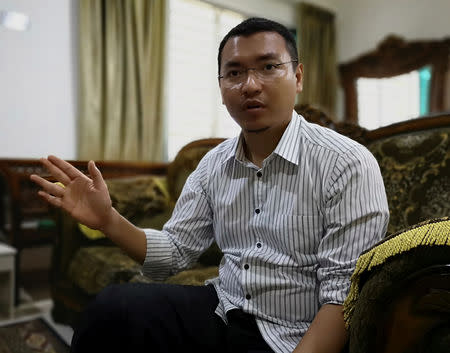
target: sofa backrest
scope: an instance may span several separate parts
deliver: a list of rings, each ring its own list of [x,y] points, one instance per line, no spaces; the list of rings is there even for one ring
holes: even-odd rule
[[[207,152],[225,140],[224,138],[208,138],[196,140],[184,146],[177,154],[174,160],[170,164],[168,168],[168,187],[170,196],[172,201],[175,202],[180,195],[183,187],[187,178],[195,169],[200,161]]]
[[[367,141],[366,145],[373,154],[379,163],[387,194],[390,212],[390,220],[387,234],[392,234],[417,223],[429,219],[450,215],[450,114],[442,114],[437,116],[414,119],[369,131],[365,137]]]

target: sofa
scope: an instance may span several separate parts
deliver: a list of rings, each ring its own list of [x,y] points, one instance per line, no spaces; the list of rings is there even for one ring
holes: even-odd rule
[[[74,326],[82,310],[93,297],[103,288],[112,283],[137,282],[152,282],[149,278],[142,275],[140,265],[126,255],[99,231],[92,230],[74,221],[71,217],[60,211],[57,218],[58,233],[53,246],[50,282],[53,304],[52,315],[56,322]],[[96,162],[108,186],[113,205],[118,211],[133,223],[141,227],[160,229],[170,217],[176,201],[180,194],[187,176],[193,171],[200,160],[209,150],[225,139],[212,138],[192,142],[183,147],[171,163],[140,163],[139,168],[127,169],[128,162],[107,162]],[[166,282],[200,285],[207,279],[217,275],[219,264],[222,254],[214,243],[199,259],[195,267],[169,278]],[[87,161],[72,161],[74,165],[85,173]]]
[[[450,114],[415,119],[370,131],[353,124],[336,122],[321,111],[306,105],[296,106],[296,110],[308,120],[335,130],[365,145],[375,156],[379,163],[386,188],[391,215],[388,231],[389,235],[427,219],[449,215],[450,150],[449,146],[450,130]],[[55,321],[66,324],[75,325],[83,308],[102,288],[113,283],[138,282],[149,282],[153,280],[142,275],[140,266],[97,232],[84,228],[61,212],[57,222],[59,231],[55,241],[52,262],[51,291],[54,304],[52,315]],[[139,226],[160,229],[169,217],[186,179],[206,152],[224,139],[203,139],[191,143],[182,148],[172,162],[160,167],[159,175],[151,173],[151,163],[146,170],[132,175],[120,175],[120,170],[111,178],[105,173],[114,206],[130,220]],[[222,254],[214,243],[199,259],[195,266],[168,278],[166,283],[202,285],[206,279],[216,276]],[[86,161],[77,161],[76,166],[82,166]],[[100,162],[100,170],[105,174]]]

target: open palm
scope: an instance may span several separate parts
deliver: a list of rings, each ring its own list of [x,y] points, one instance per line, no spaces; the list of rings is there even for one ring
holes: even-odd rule
[[[46,159],[44,158],[40,160],[56,180],[63,185],[60,185],[50,182],[36,175],[31,175],[30,179],[39,185],[44,189],[38,193],[51,204],[61,208],[70,214],[73,218],[91,228],[96,229],[101,229],[106,226],[112,213],[112,207],[110,198],[107,187],[100,172],[96,167],[93,161],[89,161],[88,168],[90,178],[67,162],[54,156],[50,156]]]

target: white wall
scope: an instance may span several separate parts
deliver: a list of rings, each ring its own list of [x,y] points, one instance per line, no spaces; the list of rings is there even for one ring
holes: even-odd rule
[[[265,17],[281,23],[289,28],[295,28],[296,26],[297,17],[296,4],[303,1],[301,0],[203,0],[203,1],[221,6],[228,9],[240,12],[247,16],[252,16]],[[341,0],[307,0],[307,2],[330,10],[336,12],[338,8],[338,2]]]
[[[450,24],[449,20],[450,10],[450,0],[375,0],[339,0],[339,7],[337,13],[337,27],[338,37],[337,42],[339,62],[345,62],[367,51],[374,49],[379,42],[391,33],[397,34],[409,40],[416,39],[441,38],[450,35]]]
[[[270,18],[271,19],[279,22],[289,27],[295,27],[295,14],[293,10],[293,6],[288,2],[280,0],[203,0],[203,1],[223,7],[227,9],[242,13],[243,14],[250,17],[254,16]]]
[[[16,32],[0,27],[0,157],[27,158],[35,158],[45,156],[52,153],[67,159],[75,158],[76,152],[76,63],[77,57],[75,51],[76,42],[74,29],[76,19],[75,12],[76,0],[0,0],[0,10],[20,11],[30,16],[31,26],[27,32]]]

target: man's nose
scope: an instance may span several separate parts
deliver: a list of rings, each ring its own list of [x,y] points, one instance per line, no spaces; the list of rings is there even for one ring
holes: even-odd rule
[[[246,77],[242,83],[242,89],[243,93],[247,94],[253,94],[257,93],[261,91],[261,81],[258,76],[256,70],[252,69],[248,69],[246,73]]]

